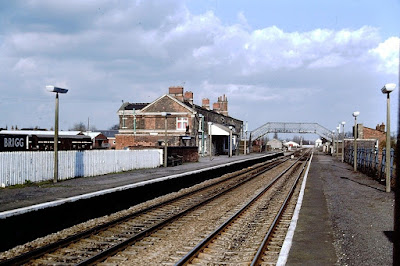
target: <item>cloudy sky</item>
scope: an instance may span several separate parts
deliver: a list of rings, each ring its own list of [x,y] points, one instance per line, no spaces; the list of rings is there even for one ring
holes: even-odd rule
[[[386,121],[386,101],[380,90],[385,83],[398,83],[399,64],[400,4],[399,0],[305,0],[301,1],[281,0],[139,0],[135,1],[111,0],[59,0],[26,0],[22,1],[0,1],[0,127],[52,127],[54,123],[54,95],[45,90],[45,85],[58,85],[69,89],[68,94],[60,96],[60,128],[66,130],[79,122],[90,123],[98,129],[106,129],[117,123],[117,112],[122,100],[132,102],[149,102],[168,92],[168,86],[181,85],[194,92],[194,103],[201,104],[201,98],[209,97],[212,104],[221,95],[226,94],[229,102],[229,115],[248,122],[250,131],[267,122],[316,122],[332,130],[341,121],[346,121],[348,126],[353,123],[352,111],[360,111],[359,121],[369,128]],[[392,123],[397,123],[398,95],[398,90],[392,94]]]

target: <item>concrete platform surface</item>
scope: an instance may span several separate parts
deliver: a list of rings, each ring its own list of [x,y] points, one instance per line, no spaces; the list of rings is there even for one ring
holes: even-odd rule
[[[162,167],[150,169],[143,169],[135,170],[123,173],[102,175],[103,176],[88,177],[71,179],[59,182],[54,184],[50,183],[39,185],[34,184],[30,186],[16,188],[10,187],[11,188],[0,189],[0,213],[7,211],[30,206],[47,202],[55,201],[108,189],[124,186],[154,179],[188,172],[238,161],[264,156],[267,154],[253,154],[236,156],[231,157],[225,156],[213,156],[210,161],[210,157],[200,157],[199,162],[191,163],[186,163],[173,167]]]
[[[286,265],[392,265],[392,247],[391,236],[393,232],[394,192],[386,193],[384,185],[361,173],[353,171],[353,167],[331,156],[315,152],[308,176],[303,200],[297,225],[294,234],[292,245]]]

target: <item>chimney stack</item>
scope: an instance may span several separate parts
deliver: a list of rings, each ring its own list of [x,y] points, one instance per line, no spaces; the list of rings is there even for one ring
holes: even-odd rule
[[[207,98],[203,98],[202,101],[202,107],[208,110],[210,110],[210,100]]]
[[[184,101],[190,103],[192,106],[193,104],[193,92],[189,91],[185,91],[187,92],[184,92]]]
[[[220,107],[220,113],[226,116],[228,116],[228,102],[227,98],[224,93],[224,95],[219,97],[218,96],[218,100]]]
[[[217,103],[213,103],[213,111],[218,112],[216,113],[220,113],[220,109],[221,111],[220,107],[220,103],[218,101]]]
[[[382,123],[379,127],[379,129],[381,132],[385,132],[385,125],[382,121]]]
[[[169,94],[173,97],[179,100],[179,101],[183,101],[184,99],[183,90],[185,89],[181,86],[172,86],[170,87],[169,88]]]

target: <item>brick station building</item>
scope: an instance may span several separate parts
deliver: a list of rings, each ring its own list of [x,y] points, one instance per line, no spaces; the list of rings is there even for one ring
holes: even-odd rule
[[[233,150],[238,146],[239,137],[243,127],[243,121],[233,118],[228,115],[228,101],[225,95],[218,97],[218,101],[213,104],[213,110],[210,109],[210,100],[206,98],[202,100],[202,107],[193,103],[193,92],[189,91],[184,92],[184,88],[179,86],[169,88],[169,93],[162,96],[150,103],[134,103],[124,102],[118,111],[119,121],[119,132],[116,136],[116,149],[133,148],[160,148],[164,146],[165,135],[167,135],[167,142],[169,147],[197,147],[200,153],[203,148],[205,153],[209,153],[209,128],[211,128],[212,140],[212,154],[227,154],[229,147],[228,139],[231,131],[233,138]],[[167,129],[165,129],[165,121],[167,124]],[[209,121],[213,125],[208,125]]]

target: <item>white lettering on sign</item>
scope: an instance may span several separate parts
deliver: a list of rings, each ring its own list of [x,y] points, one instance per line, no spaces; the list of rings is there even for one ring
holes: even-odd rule
[[[4,147],[8,147],[12,148],[17,147],[24,147],[24,138],[4,138]]]

